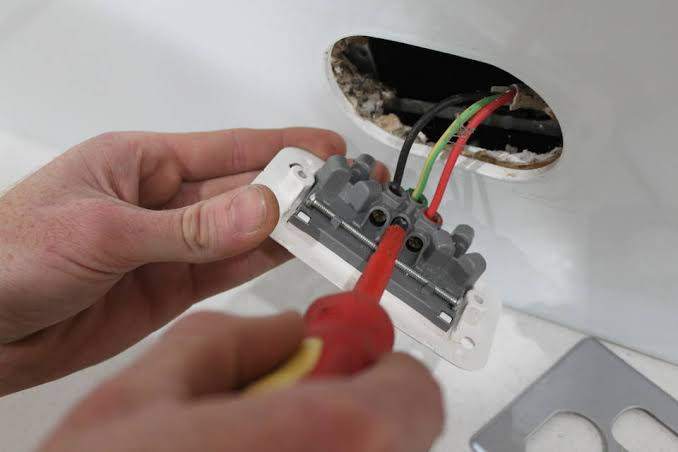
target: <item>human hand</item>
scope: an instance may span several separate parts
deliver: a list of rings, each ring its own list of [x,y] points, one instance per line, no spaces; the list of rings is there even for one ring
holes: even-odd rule
[[[279,150],[289,145],[305,148],[324,158],[346,152],[343,140],[332,132],[316,129],[294,128],[277,130],[238,130],[181,134],[139,133],[108,133],[77,145],[14,187],[0,201],[0,395],[54,379],[114,355],[172,319],[195,302],[239,284],[275,266],[290,256],[268,238],[278,218],[277,202],[268,188],[247,185]]]
[[[439,389],[428,371],[413,359],[403,354],[388,354],[372,368],[352,377],[319,379],[299,382],[296,386],[264,394],[242,394],[239,389],[272,370],[292,355],[299,345],[303,335],[303,322],[297,314],[289,313],[267,318],[240,318],[204,312],[182,318],[136,363],[99,387],[76,407],[43,445],[41,452],[68,452],[76,450],[95,450],[101,452],[116,452],[156,450],[167,452],[193,451],[322,452],[427,452],[442,429],[443,411]]]

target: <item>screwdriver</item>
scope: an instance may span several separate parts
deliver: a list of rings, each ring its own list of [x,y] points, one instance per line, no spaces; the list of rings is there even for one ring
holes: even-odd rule
[[[272,373],[267,375],[245,388],[248,393],[264,392],[289,386],[302,379],[329,376],[351,375],[369,367],[384,354],[391,351],[394,343],[394,328],[389,316],[379,303],[389,281],[406,235],[405,222],[394,221],[385,231],[375,251],[371,256],[353,290],[319,298],[311,304],[304,317],[306,335],[299,349],[291,358]]]

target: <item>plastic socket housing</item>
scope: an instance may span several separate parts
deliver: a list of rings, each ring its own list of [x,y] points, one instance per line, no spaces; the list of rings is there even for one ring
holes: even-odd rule
[[[485,261],[480,254],[467,252],[475,233],[469,225],[459,225],[450,233],[442,229],[440,224],[431,221],[424,216],[425,205],[412,200],[408,193],[398,193],[370,178],[374,163],[372,156],[362,154],[350,164],[343,156],[332,156],[315,174],[315,184],[289,221],[313,237],[357,269],[362,270],[387,226],[396,220],[407,227],[408,235],[387,289],[438,327],[446,331],[452,327],[463,307],[464,296],[473,286],[486,268]]]
[[[394,220],[408,223],[409,234],[390,283],[380,302],[388,313],[397,329],[434,351],[438,356],[464,369],[479,369],[486,363],[501,308],[501,301],[479,279],[485,268],[485,261],[479,254],[466,253],[473,239],[473,230],[467,226],[458,226],[450,233],[423,217],[424,206],[411,201],[408,195],[390,192],[389,187],[368,179],[374,161],[370,156],[361,156],[351,165],[342,157],[334,157],[325,162],[307,151],[295,148],[285,148],[277,155],[252,183],[267,185],[274,193],[279,203],[280,219],[271,237],[312,268],[343,290],[350,290],[359,278],[362,267],[374,248],[385,226]]]

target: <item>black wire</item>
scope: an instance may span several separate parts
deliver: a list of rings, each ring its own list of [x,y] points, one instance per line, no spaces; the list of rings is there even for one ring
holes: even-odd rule
[[[405,139],[400,152],[396,168],[391,185],[391,189],[399,193],[401,190],[401,186],[407,161],[411,148],[420,132],[437,116],[439,112],[452,106],[471,101],[474,101],[482,97],[482,94],[476,93],[466,93],[464,94],[456,94],[444,99],[435,105],[420,117],[409,132]]]

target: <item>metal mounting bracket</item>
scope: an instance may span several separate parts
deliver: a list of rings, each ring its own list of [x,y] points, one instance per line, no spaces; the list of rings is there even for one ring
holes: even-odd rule
[[[596,340],[588,337],[577,344],[549,370],[473,436],[470,443],[474,452],[525,452],[528,437],[555,414],[565,412],[578,414],[592,422],[598,429],[602,437],[607,452],[622,452],[626,450],[613,438],[612,428],[618,416],[629,409],[638,408],[645,410],[670,429],[678,432],[678,402]]]

